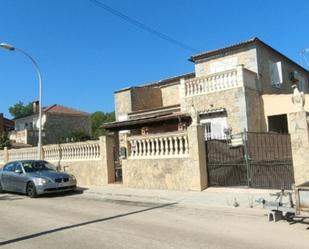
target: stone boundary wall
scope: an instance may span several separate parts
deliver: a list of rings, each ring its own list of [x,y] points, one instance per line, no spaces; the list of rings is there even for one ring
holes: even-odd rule
[[[186,132],[163,133],[154,135],[135,136],[128,139],[128,152],[129,157],[125,160],[122,160],[123,178],[123,184],[127,187],[151,189],[186,190],[192,190],[201,191],[207,187],[207,172],[204,137],[204,130],[202,126],[198,125],[191,125]],[[135,148],[132,152],[132,144]]]
[[[207,187],[207,178],[204,137],[204,128],[198,124],[189,126],[187,131],[164,133],[140,136],[133,136],[128,138],[127,143],[127,152],[128,157],[122,161],[123,177],[123,186],[150,189],[196,190],[201,191]],[[45,146],[42,149],[43,159],[49,161],[63,170],[71,173],[75,175],[80,186],[85,185],[106,185],[115,181],[114,153],[114,137],[109,136],[105,137],[100,137],[100,140],[77,143],[57,144]],[[38,150],[35,146],[31,148],[6,150],[0,151],[0,166],[9,161],[38,158]]]
[[[42,147],[43,159],[48,161],[59,167],[62,170],[74,174],[76,177],[80,186],[87,185],[105,185],[114,181],[114,167],[113,163],[114,161],[113,154],[114,141],[113,137],[108,136],[104,136],[99,139],[100,140],[72,143],[48,145]],[[10,149],[12,150],[5,149],[0,151],[0,167],[7,163],[7,162],[17,160],[38,159],[38,151],[37,147],[30,147],[32,148],[18,149]]]

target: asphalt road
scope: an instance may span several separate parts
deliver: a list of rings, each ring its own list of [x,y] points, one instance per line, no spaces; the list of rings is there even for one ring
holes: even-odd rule
[[[31,199],[22,195],[0,194],[0,248],[28,249],[71,248],[75,249],[84,248],[174,248],[251,249],[263,248],[268,249],[309,249],[309,224],[297,223],[292,225],[285,221],[281,221],[276,223],[268,222],[262,211],[254,209],[226,208],[199,208],[186,207],[171,203],[164,204],[160,203],[150,203],[110,200],[106,199],[92,198],[84,194],[64,195],[56,195]]]

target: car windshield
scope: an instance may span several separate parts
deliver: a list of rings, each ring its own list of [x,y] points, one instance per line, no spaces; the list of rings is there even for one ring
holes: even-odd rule
[[[45,161],[31,161],[27,162],[24,162],[22,163],[25,171],[28,173],[30,172],[43,171],[56,171],[55,166]]]

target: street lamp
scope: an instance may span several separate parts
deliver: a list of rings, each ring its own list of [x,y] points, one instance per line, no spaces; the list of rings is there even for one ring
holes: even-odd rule
[[[32,56],[31,56],[26,52],[9,44],[5,43],[0,43],[0,48],[2,48],[11,51],[18,51],[25,55],[25,56],[29,58],[34,65],[37,73],[39,84],[39,127],[38,146],[38,153],[39,159],[42,159],[42,77],[40,69],[37,62],[36,62]]]

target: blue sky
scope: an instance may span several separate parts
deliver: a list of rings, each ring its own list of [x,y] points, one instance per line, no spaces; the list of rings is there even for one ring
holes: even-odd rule
[[[47,105],[57,103],[90,112],[99,111],[112,111],[114,107],[113,91],[125,87],[150,82],[193,71],[193,64],[187,61],[192,52],[186,50],[139,29],[98,7],[88,0],[0,0],[0,41],[10,43],[30,53],[38,62],[43,73],[44,87],[43,105]],[[256,36],[301,64],[300,50],[309,47],[309,0],[282,1],[242,0],[228,1],[214,0],[102,0],[101,1],[153,28],[193,47],[200,51],[218,48]],[[38,88],[36,74],[30,61],[21,54],[0,49],[0,111],[9,116],[8,107],[19,101],[27,103],[37,98]]]

